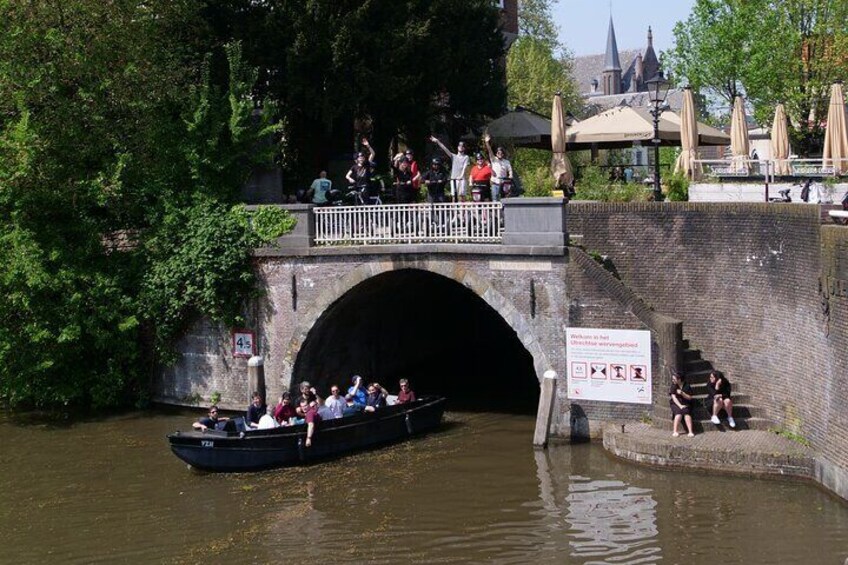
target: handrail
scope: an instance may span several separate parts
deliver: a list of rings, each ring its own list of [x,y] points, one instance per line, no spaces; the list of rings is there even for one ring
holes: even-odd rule
[[[460,203],[404,204],[357,206],[329,206],[314,209],[315,221],[315,244],[320,245],[369,245],[411,243],[501,243],[503,230],[503,208],[501,202]]]

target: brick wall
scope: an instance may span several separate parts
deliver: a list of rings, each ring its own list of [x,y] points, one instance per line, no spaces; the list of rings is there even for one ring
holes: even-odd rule
[[[656,310],[683,321],[683,334],[718,368],[726,372],[734,386],[752,395],[754,404],[760,405],[777,425],[803,436],[839,468],[848,469],[848,429],[846,425],[846,340],[848,277],[848,231],[835,226],[820,226],[818,205],[797,205],[677,203],[654,204],[570,204],[569,227],[571,234],[580,234],[585,248],[608,256],[624,283]],[[826,314],[819,289],[820,272],[831,282]]]

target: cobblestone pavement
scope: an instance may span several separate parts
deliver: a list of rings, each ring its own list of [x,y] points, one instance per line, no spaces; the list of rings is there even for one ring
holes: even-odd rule
[[[639,423],[627,423],[622,433],[622,425],[610,425],[605,428],[603,436],[604,447],[616,456],[640,463],[659,466],[696,468],[737,474],[756,475],[783,475],[810,478],[815,477],[815,461],[813,451],[798,443],[768,431],[709,431],[690,438],[684,434],[675,438],[669,432]]]

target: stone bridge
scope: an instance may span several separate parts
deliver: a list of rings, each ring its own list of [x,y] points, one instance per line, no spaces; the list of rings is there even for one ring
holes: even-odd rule
[[[309,206],[290,207],[299,219],[298,228],[275,248],[256,250],[255,263],[265,294],[245,307],[248,329],[255,332],[257,353],[263,356],[269,400],[305,379],[325,391],[332,382],[345,386],[354,373],[396,389],[398,378],[410,378],[417,392],[445,394],[453,407],[535,413],[545,372],[557,372],[550,431],[553,437],[598,437],[603,422],[645,420],[664,425],[668,410],[667,388],[670,370],[684,366],[684,343],[698,354],[726,373],[751,404],[762,424],[805,439],[820,456],[819,481],[837,492],[848,493],[848,304],[848,227],[822,225],[819,205],[718,204],[700,203],[564,203],[560,200],[520,198],[505,202],[502,243],[377,245],[322,247],[314,245],[314,226]],[[583,401],[567,397],[565,360],[567,327],[651,330],[653,401],[651,405]],[[250,393],[246,360],[232,356],[231,330],[200,321],[178,345],[180,360],[156,377],[154,398],[176,404],[208,403],[215,394],[224,408],[243,409]]]

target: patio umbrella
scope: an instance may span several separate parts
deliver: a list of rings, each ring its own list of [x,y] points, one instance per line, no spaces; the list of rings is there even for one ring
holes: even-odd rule
[[[742,97],[737,95],[734,101],[732,116],[730,138],[731,136],[732,170],[735,172],[744,172],[748,171],[749,148],[749,138]]]
[[[696,181],[700,174],[700,164],[696,164],[694,160],[698,159],[698,154],[697,150],[699,137],[698,132],[698,124],[696,120],[695,113],[694,97],[690,88],[685,88],[684,93],[683,104],[680,119],[680,137],[682,150],[675,164],[675,173],[681,172],[691,179]]]
[[[790,169],[788,161],[790,150],[785,109],[781,103],[776,106],[773,125],[771,133],[771,156],[775,163],[775,169],[774,173],[778,175],[790,175]]]
[[[846,116],[845,101],[841,82],[832,84],[823,152],[823,167],[832,166],[836,174],[842,175],[848,171],[848,127],[846,127]]]
[[[654,137],[653,120],[649,110],[643,107],[618,106],[570,126],[566,132],[568,148],[576,150],[596,147],[600,149],[623,148],[632,147],[635,141],[649,144]],[[659,136],[662,146],[680,146],[681,119],[674,112],[666,111],[661,114],[659,124]],[[698,146],[717,145],[729,145],[730,137],[714,128],[698,122]]]
[[[556,93],[553,100],[551,126],[551,145],[553,153],[551,164],[551,171],[558,187],[567,186],[572,185],[574,180],[569,160],[566,155],[566,143],[565,132],[566,128],[562,106],[562,102],[560,93]]]
[[[549,147],[551,131],[551,120],[532,111],[518,106],[513,110],[487,124],[488,133],[494,140],[507,143],[515,147],[524,147],[545,149]]]

